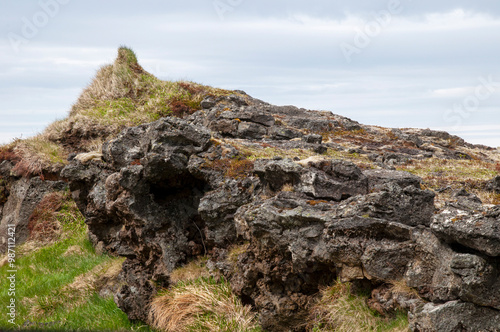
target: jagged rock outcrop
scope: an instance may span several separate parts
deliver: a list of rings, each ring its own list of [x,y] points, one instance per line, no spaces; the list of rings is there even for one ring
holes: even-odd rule
[[[148,304],[158,286],[168,286],[170,272],[196,255],[209,254],[212,268],[222,272],[245,303],[252,304],[259,313],[262,326],[267,331],[299,331],[305,328],[309,308],[319,288],[339,278],[344,281],[369,282],[373,289],[372,306],[382,311],[401,306],[410,311],[414,331],[455,331],[458,326],[465,330],[500,328],[498,294],[495,290],[498,277],[498,208],[483,210],[480,200],[463,192],[453,195],[455,201],[441,211],[435,209],[433,192],[421,189],[421,179],[414,175],[382,168],[362,170],[352,163],[325,156],[298,160],[283,158],[248,160],[238,148],[224,142],[224,137],[254,144],[259,141],[272,142],[289,149],[339,148],[323,141],[320,134],[303,134],[302,129],[318,132],[329,130],[361,130],[361,125],[346,118],[307,111],[289,106],[279,107],[241,96],[231,96],[218,99],[207,99],[202,104],[204,109],[187,119],[165,118],[150,124],[129,128],[103,146],[103,162],[92,161],[84,165],[75,159],[61,174],[69,180],[74,197],[85,216],[93,242],[108,252],[128,257],[122,273],[123,285],[115,297],[117,303],[133,319],[146,319]],[[399,131],[397,135],[412,143],[415,151],[425,144],[426,137],[447,135],[430,131],[425,136]],[[415,290],[413,295],[387,292],[387,283],[400,281]],[[233,260],[228,258],[230,246],[246,242],[248,247]],[[474,317],[480,314],[491,319],[483,325]],[[414,151],[406,151],[406,155],[417,156]],[[465,318],[452,316],[463,312]]]

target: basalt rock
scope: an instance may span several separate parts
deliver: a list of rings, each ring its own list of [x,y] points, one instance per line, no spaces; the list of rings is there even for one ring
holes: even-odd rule
[[[470,303],[458,301],[452,301],[443,304],[433,303],[428,303],[410,314],[410,330],[417,332],[453,332],[457,331],[472,332],[476,331],[495,332],[500,330],[500,312],[486,307],[480,307]]]
[[[431,225],[431,229],[440,237],[448,243],[456,244],[491,257],[500,257],[500,226],[499,222],[500,212],[500,207],[496,206],[492,208],[474,210],[468,209],[464,209],[462,204],[458,208],[449,203],[446,208],[440,213],[435,216]],[[472,206],[478,208],[477,204]]]
[[[206,97],[201,104],[202,109],[185,119],[164,118],[152,123],[125,129],[120,135],[104,144],[102,161],[81,162],[74,158],[61,174],[67,180],[77,205],[86,218],[91,241],[108,253],[127,257],[120,276],[121,286],[114,299],[131,319],[147,319],[148,306],[158,287],[169,287],[171,271],[196,257],[207,254],[211,270],[223,274],[242,301],[258,311],[264,331],[305,331],[310,309],[320,289],[338,279],[366,285],[372,290],[370,305],[383,314],[399,309],[411,312],[411,325],[414,331],[461,331],[498,330],[500,319],[499,267],[500,231],[497,226],[500,213],[498,207],[485,208],[476,196],[463,191],[456,192],[442,210],[436,210],[433,191],[422,189],[422,180],[413,174],[386,169],[415,158],[466,158],[457,155],[469,145],[444,132],[408,129],[391,131],[391,142],[358,142],[347,147],[338,144],[354,133],[378,134],[382,129],[362,125],[350,119],[326,112],[313,112],[291,106],[273,106],[242,93],[221,97]],[[385,169],[361,169],[352,162],[331,158],[338,151],[378,158]],[[274,148],[295,151],[310,156],[312,151],[328,154],[309,158],[289,158],[285,155],[248,158],[248,151],[262,150],[266,153]],[[237,245],[245,247],[235,256],[228,253]],[[334,133],[339,141],[326,141],[326,133]],[[405,285],[397,290],[390,285]]]

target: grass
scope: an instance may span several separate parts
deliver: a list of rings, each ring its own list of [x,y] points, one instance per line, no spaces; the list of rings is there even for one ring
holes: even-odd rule
[[[224,159],[217,159],[212,161],[208,160],[201,166],[204,168],[208,168],[223,173],[225,177],[236,179],[242,179],[252,175],[254,167],[254,161],[244,158],[237,158],[239,157],[231,159],[226,158]]]
[[[384,331],[391,332],[399,332],[408,331],[408,320],[406,314],[398,311],[394,317],[390,318],[382,317],[366,305],[369,294],[352,294],[350,283],[342,283],[338,281],[333,285],[322,289],[320,294],[320,298],[311,311],[311,317],[312,331],[317,332],[325,332],[329,331],[344,332],[363,332],[367,331],[380,332]]]
[[[166,116],[174,116],[183,117],[201,109],[200,103],[208,95],[216,96],[231,95],[233,91],[218,89],[187,81],[163,81],[147,72],[138,64],[136,54],[128,47],[119,47],[117,59],[113,64],[102,67],[97,73],[92,83],[87,87],[74,105],[66,122],[66,126],[60,124],[52,128],[54,137],[60,136],[63,128],[78,122],[83,131],[89,131],[90,127],[105,128],[107,136],[115,134],[125,127],[151,122]]]
[[[192,261],[185,265],[174,270],[170,275],[170,280],[172,283],[185,282],[190,282],[202,278],[207,278],[210,276],[208,270],[206,266],[207,257],[201,257]]]
[[[169,289],[162,293],[154,299],[151,306],[150,319],[153,326],[162,331],[173,331],[177,332],[188,331],[213,331],[256,332],[261,330],[256,321],[256,317],[249,306],[243,306],[238,298],[232,292],[229,283],[222,278],[218,279],[202,277],[190,282],[179,282]]]
[[[78,211],[68,192],[47,195],[45,202],[40,203],[34,220],[40,221],[36,225],[44,224],[49,220],[51,225],[56,225],[57,233],[48,241],[40,238],[40,228],[32,227],[30,240],[16,249],[16,279],[15,296],[10,296],[6,278],[2,279],[0,287],[0,303],[8,303],[12,297],[16,300],[16,317],[13,325],[5,319],[0,320],[0,330],[16,329],[28,325],[38,330],[49,329],[69,330],[76,329],[83,331],[108,330],[118,331],[133,330],[143,325],[130,322],[125,314],[117,307],[112,298],[101,298],[98,294],[98,288],[101,277],[118,271],[123,259],[96,254],[86,235],[87,230],[83,217]],[[0,274],[6,276],[11,268],[7,265],[0,267]]]
[[[413,160],[409,163],[395,167],[399,170],[406,171],[416,175],[422,178],[426,188],[433,190],[448,187],[454,190],[463,188],[479,196],[485,204],[500,204],[500,195],[485,191],[484,183],[499,174],[499,170],[498,163],[494,163],[478,160],[453,160],[434,158],[429,158],[422,160]],[[449,193],[437,193],[436,202],[439,206],[446,200],[450,200]]]

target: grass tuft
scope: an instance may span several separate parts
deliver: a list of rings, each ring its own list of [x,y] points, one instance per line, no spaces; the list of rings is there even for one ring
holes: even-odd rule
[[[320,297],[317,303],[312,308],[311,313],[312,331],[319,332],[325,332],[329,331],[344,332],[386,331],[397,332],[408,331],[408,321],[406,315],[402,313],[398,313],[395,318],[385,318],[378,315],[368,307],[367,302],[368,296],[360,294],[352,294],[350,283],[342,283],[338,281],[332,286],[320,290]]]
[[[211,278],[200,278],[190,282],[178,282],[175,286],[156,297],[152,303],[150,313],[150,321],[152,326],[162,331],[173,331],[177,332],[188,331],[261,331],[256,322],[256,317],[249,306],[243,306],[238,298],[232,292],[229,283],[222,278],[218,280]]]

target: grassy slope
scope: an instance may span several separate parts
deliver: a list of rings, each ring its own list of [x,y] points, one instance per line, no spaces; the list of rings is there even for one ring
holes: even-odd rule
[[[36,214],[38,218],[34,224],[38,226],[33,231],[29,241],[17,248],[16,267],[16,317],[14,326],[5,319],[0,320],[0,329],[5,330],[29,325],[31,321],[36,324],[30,326],[41,328],[43,323],[49,323],[50,329],[70,330],[74,329],[87,330],[134,330],[144,324],[132,324],[124,313],[119,310],[111,297],[104,298],[99,296],[97,287],[101,276],[118,271],[123,259],[97,254],[86,236],[86,227],[84,219],[67,193],[59,193],[52,196],[48,204],[46,199],[38,206]],[[5,278],[2,278],[0,289],[0,303],[8,303],[10,298]],[[0,275],[6,276],[9,265],[0,266]]]

